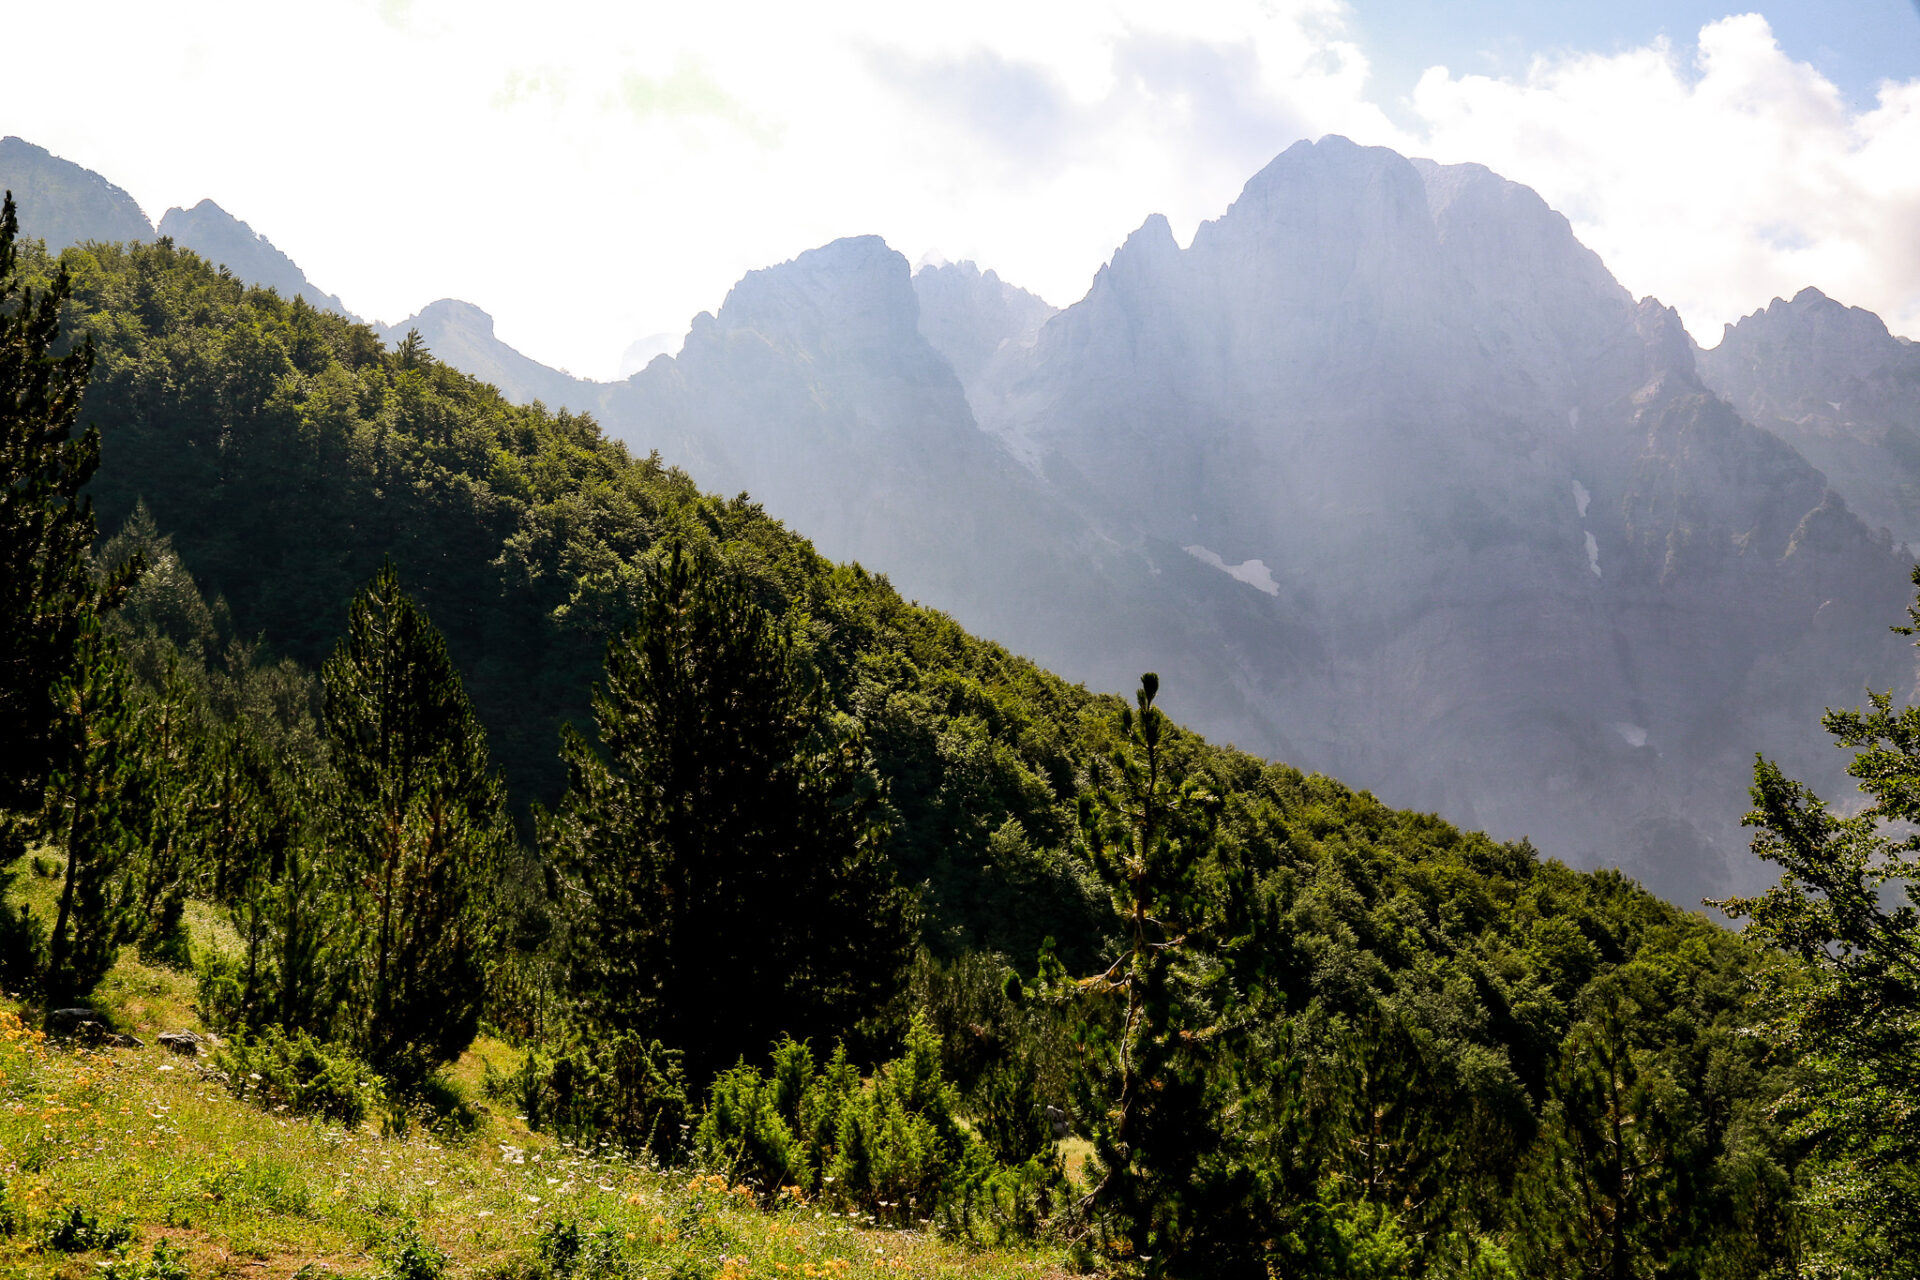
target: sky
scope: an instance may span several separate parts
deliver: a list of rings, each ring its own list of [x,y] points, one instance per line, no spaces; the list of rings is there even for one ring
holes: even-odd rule
[[[1687,0],[1539,4],[1507,0],[1015,0],[683,4],[472,0],[95,0],[78,26],[70,6],[8,2],[9,67],[0,81],[0,134],[19,134],[126,187],[156,223],[167,208],[211,198],[267,236],[359,315],[395,323],[442,296],[466,299],[495,315],[498,335],[535,358],[587,377],[615,377],[637,339],[672,348],[697,312],[716,309],[739,276],[841,236],[878,233],[910,259],[972,260],[1064,307],[1076,300],[1130,231],[1158,211],[1183,242],[1293,141],[1333,133],[1450,163],[1476,161],[1541,192],[1632,292],[1672,304],[1704,346],[1741,315],[1810,284],[1920,336],[1920,0],[1781,0],[1755,11]]]

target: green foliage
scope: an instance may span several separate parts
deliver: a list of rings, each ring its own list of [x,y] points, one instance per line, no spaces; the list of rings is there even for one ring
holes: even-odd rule
[[[1231,1145],[1222,1129],[1221,1081],[1215,1069],[1222,1006],[1212,993],[1201,903],[1200,869],[1215,837],[1216,799],[1195,776],[1179,777],[1167,754],[1170,724],[1154,703],[1159,679],[1144,674],[1134,709],[1122,708],[1109,761],[1116,788],[1082,793],[1082,828],[1091,859],[1125,925],[1121,951],[1105,971],[1074,985],[1091,1004],[1115,1006],[1081,1019],[1076,1030],[1090,1057],[1088,1075],[1079,1100],[1101,1171],[1086,1201],[1098,1246],[1111,1263],[1150,1275],[1252,1274],[1261,1268],[1257,1220],[1245,1213],[1254,1178],[1248,1169],[1216,1158]]]
[[[101,1267],[99,1273],[101,1280],[189,1280],[191,1273],[185,1262],[186,1250],[172,1241],[163,1240],[155,1242],[148,1259],[128,1258],[116,1258]]]
[[[97,1213],[76,1204],[55,1211],[43,1226],[40,1243],[44,1249],[61,1253],[78,1253],[116,1250],[132,1238],[133,1232],[128,1224],[103,1222]]]
[[[569,921],[567,984],[593,1024],[633,1028],[685,1050],[690,1079],[703,1083],[728,1062],[784,1032],[804,1038],[842,1032],[879,1007],[896,988],[912,936],[909,898],[896,887],[882,850],[878,803],[855,740],[829,719],[822,691],[794,654],[791,634],[753,600],[748,584],[710,560],[676,552],[651,573],[640,620],[609,648],[606,686],[594,703],[604,757],[571,732],[562,746],[572,782],[562,809],[541,823],[542,841],[563,875],[563,914]]]
[[[743,1063],[716,1076],[709,1087],[705,1110],[695,1133],[695,1143],[702,1165],[720,1170],[730,1182],[743,1182],[755,1188],[769,1201],[783,1187],[813,1185],[808,1146],[794,1132],[804,1092],[796,1099],[782,1085],[779,1057],[784,1047],[776,1048],[776,1070],[771,1077]],[[779,1105],[785,1092],[790,1106]],[[812,1081],[802,1080],[802,1089]]]
[[[936,1221],[949,1233],[992,1240],[1031,1239],[1049,1223],[1066,1188],[1059,1162],[1049,1156],[1003,1163],[961,1123],[959,1095],[940,1069],[940,1041],[926,1017],[914,1017],[901,1054],[863,1082],[841,1046],[820,1070],[808,1045],[787,1038],[775,1046],[768,1071],[741,1063],[713,1079],[695,1138],[695,1154],[703,1166],[754,1189],[769,1203],[783,1192],[818,1195],[830,1203],[860,1211],[875,1221],[905,1227]]]
[[[684,1153],[691,1112],[680,1052],[623,1030],[572,1043],[550,1052],[528,1048],[518,1069],[504,1076],[488,1065],[482,1088],[488,1097],[517,1107],[531,1128],[574,1139],[599,1138],[667,1162]]]
[[[98,619],[118,598],[139,568],[136,562],[103,582],[95,579],[89,557],[95,529],[91,500],[80,494],[99,464],[100,436],[91,427],[78,439],[71,438],[95,356],[90,340],[63,354],[55,354],[72,278],[63,267],[39,294],[23,284],[15,208],[10,192],[0,204],[0,810],[34,810],[54,762],[72,755],[72,686],[88,682],[84,667],[99,659]]]
[[[139,848],[139,825],[153,780],[140,766],[137,751],[138,731],[130,675],[94,619],[80,628],[77,662],[54,692],[61,714],[53,744],[53,765],[45,792],[43,823],[65,844],[66,870],[50,935],[43,989],[50,1004],[64,1004],[85,996],[108,971],[135,924],[126,874]]]
[[[415,1222],[409,1221],[400,1227],[386,1243],[380,1275],[383,1280],[444,1280],[450,1260],[446,1252],[421,1235]]]
[[[1855,752],[1849,767],[1868,803],[1844,817],[1762,757],[1755,766],[1754,852],[1782,868],[1781,882],[1762,896],[1723,903],[1731,916],[1750,918],[1749,932],[1806,963],[1806,972],[1774,987],[1774,1032],[1784,1049],[1811,1069],[1812,1077],[1792,1102],[1793,1131],[1814,1143],[1822,1160],[1812,1198],[1823,1227],[1817,1252],[1826,1264],[1888,1274],[1920,1267],[1920,914],[1911,887],[1920,870],[1920,840],[1912,824],[1920,815],[1920,706],[1893,707],[1891,694],[1870,693],[1868,709],[1828,711],[1822,722],[1840,747]],[[1920,633],[1920,602],[1909,609],[1913,625],[1893,628],[1905,636]]]
[[[623,1254],[620,1235],[609,1225],[583,1230],[574,1218],[559,1218],[545,1223],[536,1242],[536,1255],[542,1276],[557,1280],[603,1280],[633,1274]]]
[[[228,1089],[237,1096],[269,1110],[318,1116],[354,1129],[385,1107],[386,1091],[370,1068],[343,1048],[316,1040],[305,1032],[270,1027],[256,1035],[235,1034],[216,1052],[215,1064],[225,1075]]]
[[[353,602],[347,634],[323,671],[326,725],[337,782],[330,821],[332,849],[346,900],[336,905],[361,923],[348,952],[349,1030],[366,1055],[385,1069],[415,1075],[462,1052],[476,1032],[485,989],[484,964],[498,937],[497,891],[512,841],[503,783],[490,764],[485,736],[439,635],[404,592],[390,563]]]

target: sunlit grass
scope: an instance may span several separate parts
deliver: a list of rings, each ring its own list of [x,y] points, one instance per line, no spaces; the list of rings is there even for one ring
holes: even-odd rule
[[[258,1110],[234,1099],[204,1065],[156,1046],[154,1032],[192,1025],[191,977],[140,963],[127,954],[100,990],[101,1002],[149,1045],[143,1049],[69,1050],[48,1045],[11,1010],[0,1012],[0,1171],[17,1224],[14,1234],[0,1237],[0,1275],[95,1276],[100,1255],[64,1256],[37,1248],[46,1220],[70,1204],[135,1227],[135,1255],[163,1237],[183,1247],[194,1275],[378,1274],[388,1241],[408,1222],[451,1258],[451,1276],[537,1276],[540,1236],[562,1221],[578,1227],[589,1248],[619,1257],[634,1275],[722,1280],[828,1280],[839,1277],[1037,1277],[1061,1272],[1057,1251],[972,1249],[920,1231],[879,1230],[860,1217],[788,1199],[768,1211],[717,1177],[654,1169],[599,1146],[573,1146],[530,1134],[515,1116],[492,1113],[478,1097],[486,1060],[508,1069],[514,1050],[499,1041],[482,1041],[447,1074],[482,1113],[476,1133],[450,1145],[418,1131],[394,1137]]]

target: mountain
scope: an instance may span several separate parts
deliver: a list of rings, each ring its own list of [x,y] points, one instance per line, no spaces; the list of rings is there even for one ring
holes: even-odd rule
[[[498,388],[509,400],[524,405],[538,400],[552,407],[587,408],[598,401],[602,386],[545,366],[496,338],[493,317],[475,305],[452,299],[440,299],[399,324],[376,328],[385,342],[394,346],[415,328],[437,358]]]
[[[1789,442],[1828,478],[1867,522],[1885,527],[1914,554],[1920,547],[1920,344],[1892,335],[1874,313],[1843,305],[1808,287],[1789,301],[1779,300],[1725,328],[1720,345],[1696,356],[1702,379],[1749,420]]]
[[[337,296],[322,293],[287,255],[243,221],[234,217],[210,199],[204,199],[190,209],[170,208],[162,218],[157,232],[218,265],[224,265],[239,278],[251,284],[277,289],[285,298],[303,297],[312,305],[342,315],[351,316]]]
[[[154,230],[135,200],[124,190],[91,171],[16,137],[0,138],[0,188],[13,192],[23,234],[43,239],[51,253],[85,241],[115,242],[150,239]]]
[[[1680,901],[1723,889],[1752,749],[1819,765],[1809,730],[1822,706],[1856,698],[1869,671],[1886,681],[1902,669],[1898,646],[1860,639],[1901,610],[1905,566],[1786,443],[1742,420],[1700,382],[1678,317],[1650,300],[1637,304],[1536,194],[1476,166],[1438,166],[1332,138],[1289,148],[1181,250],[1162,219],[1151,219],[977,402],[983,424],[1114,536],[1161,537],[1219,566],[1257,566],[1264,619],[1236,639],[1234,666],[1189,677],[1232,681],[1287,728],[1286,756],[1506,835],[1529,833],[1566,857],[1623,863]],[[1313,653],[1289,652],[1262,633],[1283,626],[1315,636]]]
[[[949,364],[971,396],[994,360],[1008,357],[1013,349],[1032,345],[1044,323],[1058,310],[1034,294],[1001,280],[992,269],[983,272],[973,263],[925,265],[914,273],[913,286],[919,305],[919,326],[922,336]]]
[[[1729,888],[1753,749],[1824,781],[1837,770],[1814,725],[1823,706],[1857,699],[1863,682],[1913,684],[1908,655],[1875,629],[1901,615],[1905,564],[1789,444],[1743,420],[1702,382],[1678,317],[1651,300],[1636,302],[1535,193],[1477,166],[1441,166],[1334,138],[1290,148],[1182,250],[1158,216],[1127,240],[1079,302],[1058,313],[970,267],[909,271],[877,238],[839,242],[743,279],[717,314],[697,320],[683,352],[610,389],[600,407],[607,429],[725,486],[742,486],[833,554],[884,568],[902,588],[1074,678],[1124,688],[1126,667],[1157,668],[1211,736],[1373,787],[1392,803],[1427,807],[1585,863],[1624,865],[1679,902]]]
[[[744,277],[716,313],[697,316],[678,356],[657,358],[626,382],[610,386],[598,404],[602,424],[636,449],[655,450],[723,492],[742,491],[811,538],[824,554],[879,569],[906,595],[961,612],[966,625],[1028,655],[1066,646],[1100,658],[1075,674],[1104,688],[1123,688],[1193,629],[1190,611],[1138,550],[1115,545],[1062,503],[979,429],[954,368],[924,335],[920,290],[905,257],[872,236],[845,239]],[[1176,576],[1217,595],[1196,566],[1178,565]]]

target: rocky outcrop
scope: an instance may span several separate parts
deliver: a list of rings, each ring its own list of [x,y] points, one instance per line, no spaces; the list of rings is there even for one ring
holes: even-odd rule
[[[992,364],[1033,343],[1041,327],[1057,310],[1039,297],[1000,279],[991,268],[983,273],[973,262],[921,266],[913,275],[913,287],[918,303],[920,333],[949,365],[971,398],[977,393]]]
[[[1702,380],[1750,421],[1787,441],[1820,471],[1869,525],[1884,527],[1913,554],[1920,554],[1920,345],[1893,335],[1874,313],[1840,304],[1811,287],[1725,327],[1720,344],[1697,355]]]
[[[715,490],[745,493],[812,539],[822,553],[883,571],[907,595],[952,611],[963,623],[1024,653],[1089,652],[1106,636],[1098,677],[1120,685],[1190,623],[1175,602],[1159,598],[1147,560],[1098,536],[976,426],[960,379],[922,332],[920,303],[906,259],[873,236],[839,241],[743,278],[716,313],[697,317],[678,357],[661,358],[601,399],[602,424],[638,449],[655,449]],[[1112,627],[1117,610],[1129,618],[1125,629]]]

